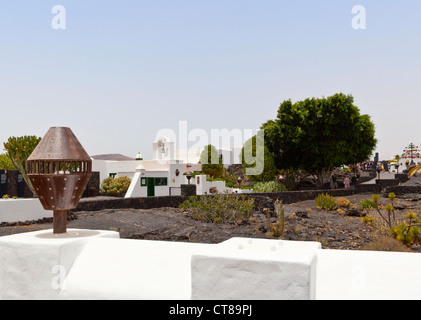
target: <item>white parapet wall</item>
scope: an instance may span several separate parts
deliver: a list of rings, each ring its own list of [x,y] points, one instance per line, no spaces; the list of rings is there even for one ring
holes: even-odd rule
[[[0,299],[159,299],[172,300],[211,299],[236,300],[279,299],[322,300],[355,299],[421,299],[419,287],[421,280],[421,254],[403,253],[327,250],[321,248],[320,243],[260,239],[234,238],[219,244],[206,244],[120,239],[117,231],[69,230],[68,235],[54,236],[50,230],[0,237]]]
[[[316,253],[321,247],[320,243],[256,239],[234,238],[221,244],[216,251],[205,253],[197,253],[192,256],[191,268],[192,280],[192,299],[203,300],[216,300],[220,299],[239,300],[267,300],[271,299],[278,300],[314,300],[316,289]]]
[[[57,299],[58,295],[61,291],[63,282],[67,274],[71,269],[74,262],[83,249],[84,245],[90,240],[100,237],[119,237],[119,233],[108,231],[80,230],[69,230],[67,234],[61,235],[54,235],[52,230],[47,230],[0,237],[0,299]]]
[[[318,265],[316,277],[316,298],[320,300],[334,299],[349,300],[369,300],[373,299],[386,300],[417,300],[421,299],[420,285],[421,283],[421,253],[406,253],[392,252],[333,250],[320,250],[317,255]]]
[[[44,209],[38,199],[0,199],[0,223],[4,223],[19,222],[37,220],[44,218],[48,218],[53,217],[53,211],[48,211]]]

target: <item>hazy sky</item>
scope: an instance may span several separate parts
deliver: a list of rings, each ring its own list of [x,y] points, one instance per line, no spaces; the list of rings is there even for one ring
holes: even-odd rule
[[[281,101],[327,96],[340,92],[353,95],[362,113],[371,115],[379,142],[377,150],[384,159],[401,152],[409,142],[421,143],[421,114],[419,101],[421,65],[421,0],[363,0],[359,1],[335,0],[302,1],[266,0],[117,0],[64,1],[0,0],[0,105],[1,111],[0,142],[6,141],[9,136],[34,135],[43,136],[51,126],[70,126],[89,154],[120,153],[134,157],[139,150],[146,158],[152,157],[151,144],[159,130],[168,128],[178,132],[179,121],[187,121],[188,130],[199,128],[210,134],[211,129],[258,129],[262,123],[275,118]],[[354,5],[362,5],[366,10],[366,29],[355,30],[352,26]],[[65,7],[66,29],[54,30],[52,9],[56,4]]]

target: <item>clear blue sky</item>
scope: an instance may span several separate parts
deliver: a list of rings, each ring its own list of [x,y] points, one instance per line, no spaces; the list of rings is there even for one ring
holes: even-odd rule
[[[311,0],[305,1],[261,0],[136,0],[66,1],[0,0],[0,106],[1,110],[0,143],[10,136],[33,135],[43,136],[51,126],[70,126],[90,154],[119,153],[134,157],[139,150],[147,158],[151,157],[151,143],[160,129],[169,128],[178,131],[178,121],[188,121],[188,129],[201,128],[210,133],[210,129],[258,129],[262,123],[275,118],[280,103],[287,99],[297,100],[312,97],[328,96],[337,92],[352,94],[362,113],[371,115],[375,123],[381,158],[388,158],[402,151],[409,142],[421,143],[421,110],[419,102],[421,59],[421,1],[362,0],[358,1]],[[350,24],[354,16],[351,11],[354,5],[363,5],[366,9],[367,30],[354,30]],[[66,10],[66,30],[55,30],[50,26],[54,15],[50,12],[54,5],[63,5]]]

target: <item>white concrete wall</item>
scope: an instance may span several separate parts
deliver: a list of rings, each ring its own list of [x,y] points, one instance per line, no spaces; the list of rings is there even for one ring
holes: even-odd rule
[[[101,173],[100,174],[100,184],[102,183],[104,179],[108,178],[109,174],[107,168],[107,161],[103,160],[92,160],[92,171]]]
[[[132,180],[135,174],[135,172],[118,172],[116,176],[116,178],[123,177],[125,176],[126,177],[130,178]]]
[[[391,300],[417,300],[421,298],[420,286],[421,282],[421,254],[417,253],[408,253],[386,252],[329,250],[319,250],[317,253],[316,298],[320,300],[332,299],[339,300],[368,300],[372,299]]]
[[[99,237],[109,237],[114,238],[119,237],[118,233],[109,231],[81,230],[69,230],[67,234],[63,235],[53,235],[52,230],[45,230],[36,232],[24,233],[11,236],[0,237],[0,299],[56,299],[58,298],[64,284],[64,280],[71,269],[75,260],[82,251],[85,244],[92,239]]]
[[[416,253],[404,253],[328,250],[321,249],[320,243],[259,239],[234,238],[219,244],[205,244],[119,239],[117,232],[88,230],[70,230],[67,235],[54,236],[50,230],[0,237],[0,299],[164,299],[175,300],[206,299],[237,300],[248,299],[306,299],[327,300],[352,299],[364,300],[391,299],[421,300],[419,286],[421,279],[421,255]]]
[[[185,164],[181,162],[177,161],[172,161],[169,168],[168,177],[168,186],[174,188],[180,188],[182,184],[186,184],[186,179],[184,175],[183,176]],[[177,177],[177,169],[179,173]]]
[[[135,174],[133,175],[132,182],[126,194],[126,198],[137,197],[147,197],[147,186],[141,186],[140,179],[146,177],[154,177],[156,178],[163,177],[168,179],[168,186],[155,186],[155,196],[166,196],[170,195],[169,189],[172,188],[171,195],[181,195],[181,184],[188,184],[188,180],[183,173],[186,165],[177,161],[164,161],[160,163],[157,161],[142,161],[140,166],[137,169]],[[216,187],[218,192],[219,193],[230,192],[231,188],[226,188],[225,181],[206,181],[206,175],[198,175],[189,182],[192,184],[196,184],[197,188],[196,192],[198,195],[209,194],[210,187]],[[177,177],[176,171],[180,171]]]
[[[210,252],[192,254],[191,272],[192,290],[191,295],[192,299],[207,300],[250,300],[314,300],[316,289],[316,253],[321,247],[319,243],[258,239],[233,238],[218,245],[217,249]]]
[[[192,184],[196,184],[196,189],[197,195],[211,194],[210,193],[210,188],[215,187],[219,193],[229,192],[228,188],[226,188],[225,183],[226,185],[225,181],[207,181],[207,176],[205,175],[196,175],[194,179],[193,177],[191,181]]]
[[[128,176],[129,178],[133,177],[137,167],[139,166],[140,162],[135,160],[129,161],[116,161],[96,160],[92,160],[92,171],[96,171],[100,172],[100,182],[102,183],[104,179],[108,178],[111,173],[115,173],[118,175],[115,177]]]
[[[53,216],[53,211],[48,211],[44,209],[38,199],[0,199],[0,223],[5,222],[9,223],[14,222],[19,222],[37,220],[44,218],[48,218]]]

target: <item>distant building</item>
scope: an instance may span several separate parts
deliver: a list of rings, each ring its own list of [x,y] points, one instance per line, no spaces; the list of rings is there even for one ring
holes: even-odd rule
[[[167,137],[159,137],[152,142],[153,160],[145,160],[137,161],[138,165],[132,178],[132,182],[126,194],[126,197],[141,197],[160,196],[181,195],[181,185],[189,183],[186,172],[201,171],[201,165],[197,163],[200,158],[196,158],[198,150],[192,150],[184,154],[176,152],[174,141]],[[197,194],[211,193],[215,190],[222,192],[226,191],[225,181],[216,181],[208,182],[205,175],[198,175],[191,179],[190,183],[197,186]]]
[[[181,195],[181,184],[188,184],[188,180],[185,173],[189,172],[194,173],[202,170],[202,166],[198,163],[200,159],[200,155],[204,148],[194,148],[187,150],[176,150],[174,141],[170,138],[166,137],[159,137],[152,142],[152,148],[153,160],[144,160],[139,152],[135,159],[118,154],[111,154],[92,156],[92,161],[93,171],[99,171],[101,181],[109,177],[117,178],[123,176],[128,176],[132,181],[125,197],[139,197],[158,196]],[[228,190],[225,186],[225,181],[207,181],[206,175],[197,175],[189,181],[197,186],[197,194],[202,194],[216,192],[224,192]],[[230,149],[221,149],[219,150],[226,165],[232,164],[228,161],[234,160],[234,152]]]
[[[126,176],[132,178],[136,169],[139,164],[139,162],[132,158],[119,154],[105,154],[99,155],[91,156],[92,162],[92,170],[100,172],[100,180],[101,182],[105,179],[111,176],[113,177]]]

